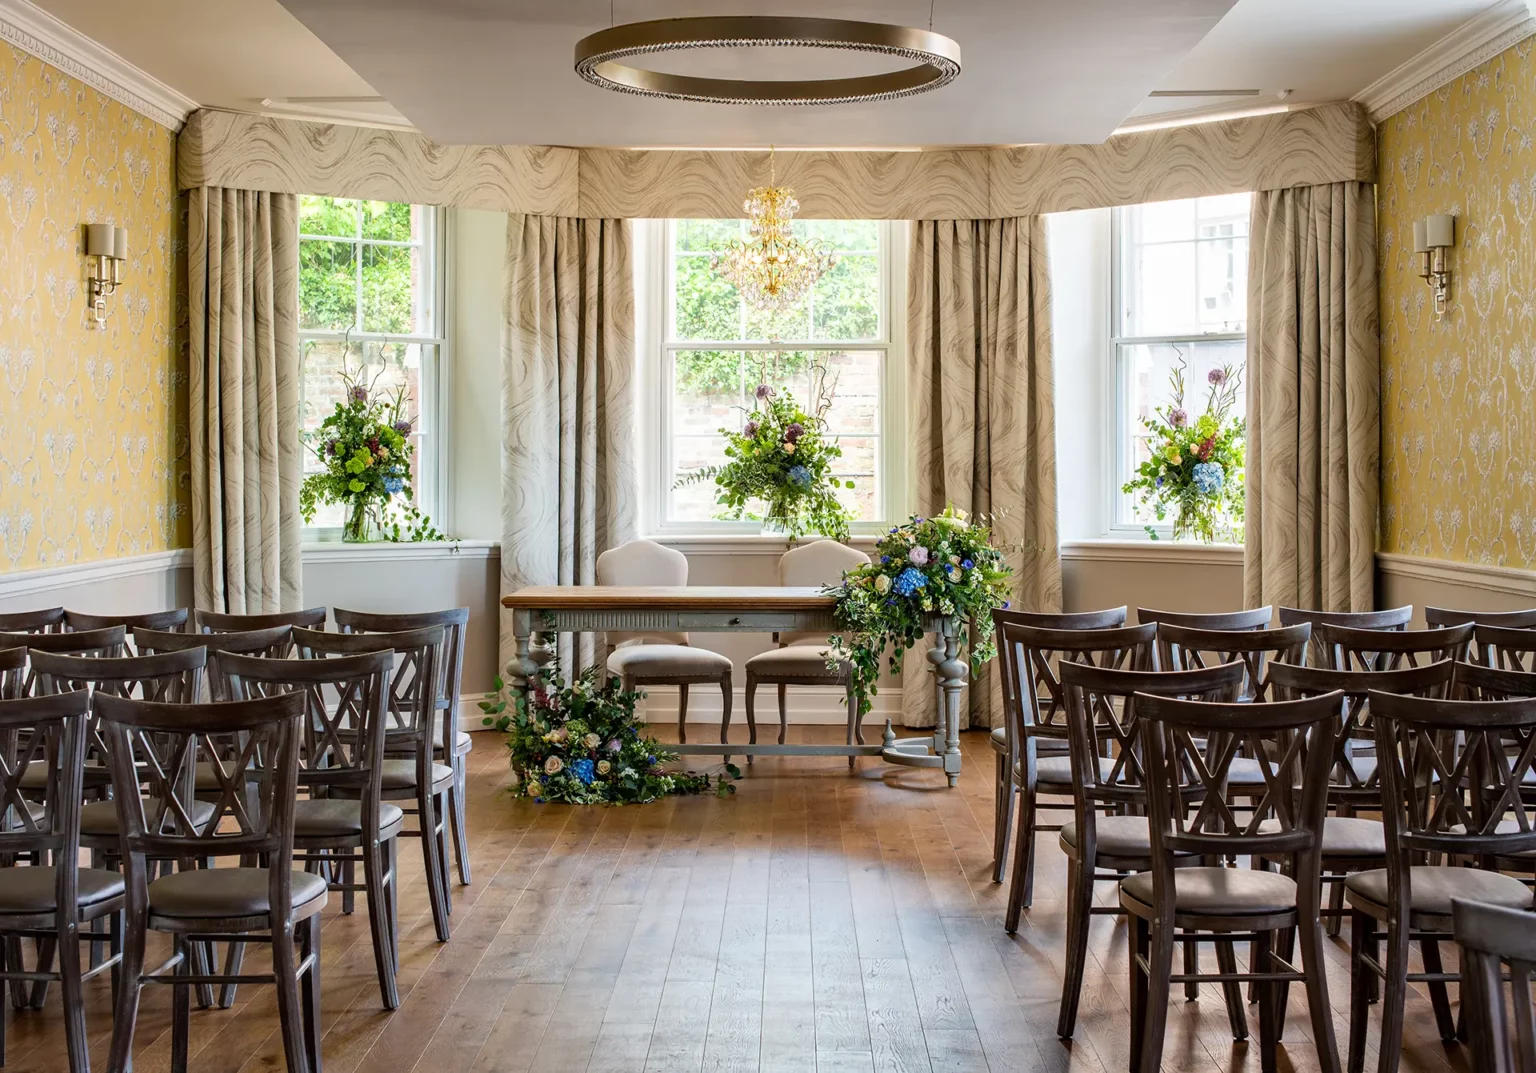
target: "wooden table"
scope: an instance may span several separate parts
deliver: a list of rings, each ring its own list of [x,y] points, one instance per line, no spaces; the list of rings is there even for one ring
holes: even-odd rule
[[[504,597],[502,604],[513,612],[516,652],[506,671],[513,690],[526,694],[528,682],[554,655],[543,635],[597,631],[737,632],[834,631],[833,598],[817,588],[777,587],[732,587],[531,586]],[[729,755],[812,755],[879,756],[888,763],[943,769],[953,787],[960,773],[959,704],[969,670],[959,651],[958,620],[935,614],[927,628],[936,635],[936,643],[926,656],[933,670],[939,703],[937,723],[931,735],[898,740],[888,719],[881,744],[688,744],[668,747],[682,754]]]

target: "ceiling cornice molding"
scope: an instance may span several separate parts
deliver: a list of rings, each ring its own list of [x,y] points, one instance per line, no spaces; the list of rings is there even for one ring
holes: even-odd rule
[[[0,38],[165,127],[178,132],[199,104],[27,0],[0,0]]]
[[[1365,88],[1353,98],[1365,107],[1373,123],[1378,123],[1468,72],[1529,36],[1536,35],[1536,0],[1500,0],[1496,4]]]

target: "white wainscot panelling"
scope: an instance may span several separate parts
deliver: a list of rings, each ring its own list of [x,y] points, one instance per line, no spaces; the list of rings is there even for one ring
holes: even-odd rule
[[[60,606],[79,611],[102,614],[147,612],[189,606],[192,598],[191,551],[184,549],[0,574],[0,614]]]

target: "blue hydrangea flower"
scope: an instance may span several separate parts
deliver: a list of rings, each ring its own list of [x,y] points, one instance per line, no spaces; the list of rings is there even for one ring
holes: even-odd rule
[[[790,483],[801,489],[808,489],[812,483],[812,478],[808,468],[803,465],[795,465],[788,472],[788,479]]]
[[[585,785],[590,785],[595,779],[595,765],[592,760],[584,758],[573,761],[570,766],[571,774]]]
[[[1224,470],[1219,464],[1208,462],[1197,463],[1191,472],[1192,482],[1199,493],[1203,495],[1213,495],[1220,491],[1224,483]]]
[[[967,558],[962,561],[961,565],[963,569],[968,570],[975,568],[973,560]]]
[[[383,486],[386,492],[391,495],[397,494],[404,488],[404,482],[402,478],[398,477],[389,477],[384,479]]]
[[[908,598],[927,585],[927,578],[921,571],[913,567],[907,567],[895,578],[892,586],[895,593]]]

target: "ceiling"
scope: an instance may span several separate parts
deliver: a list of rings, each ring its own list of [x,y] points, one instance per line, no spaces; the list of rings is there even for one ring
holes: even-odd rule
[[[945,89],[908,100],[826,109],[757,109],[637,100],[587,86],[570,69],[575,39],[608,24],[607,0],[283,0],[88,0],[35,0],[46,10],[206,107],[417,126],[440,142],[653,146],[906,146],[1100,140],[1121,123],[1190,112],[1265,107],[1287,89],[1290,105],[1349,98],[1490,6],[1491,0],[949,0],[935,0],[934,28],[959,40],[966,65],[961,78]],[[775,13],[811,13],[927,25],[925,0],[852,0],[815,4],[785,0]],[[749,0],[615,0],[617,20],[752,10]],[[1151,91],[1255,90],[1258,94],[1147,97]],[[735,62],[735,58],[688,57],[696,73]],[[780,54],[779,74],[794,73],[805,58]]]

